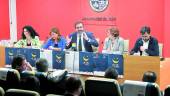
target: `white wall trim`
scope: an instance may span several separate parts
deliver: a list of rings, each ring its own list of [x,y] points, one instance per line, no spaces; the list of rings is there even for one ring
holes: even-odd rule
[[[10,26],[10,39],[12,42],[17,41],[17,23],[16,10],[16,0],[9,0],[9,12]]]

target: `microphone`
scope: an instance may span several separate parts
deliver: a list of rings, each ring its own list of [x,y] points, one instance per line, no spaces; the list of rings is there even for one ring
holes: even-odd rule
[[[139,46],[143,46],[143,41],[141,41],[143,40],[139,41]],[[142,51],[140,49],[140,56],[142,56]]]
[[[74,50],[72,51],[76,51],[76,43],[72,43],[72,47],[70,47]]]

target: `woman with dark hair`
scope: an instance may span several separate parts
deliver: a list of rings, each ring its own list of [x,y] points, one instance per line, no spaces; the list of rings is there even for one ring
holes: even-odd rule
[[[62,36],[61,35],[59,31],[59,29],[54,27],[54,28],[51,29],[50,34],[51,35],[49,39],[47,41],[43,46],[44,49],[49,49],[59,51],[63,51],[61,50],[65,49],[66,43],[66,41],[64,37]]]
[[[12,65],[12,69],[15,69],[19,71],[19,73],[23,72],[24,71],[33,71],[33,69],[29,62],[28,63],[26,59],[23,55],[19,55],[15,57],[14,57],[11,64]]]
[[[13,46],[18,47],[29,47],[27,48],[31,47],[40,48],[41,46],[40,41],[38,36],[39,36],[37,32],[34,30],[32,26],[24,26],[23,29],[22,35],[22,39],[21,39]]]

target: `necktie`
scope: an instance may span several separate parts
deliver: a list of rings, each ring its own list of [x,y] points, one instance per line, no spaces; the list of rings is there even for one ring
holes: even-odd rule
[[[82,47],[81,36],[79,38],[79,51],[82,51]]]

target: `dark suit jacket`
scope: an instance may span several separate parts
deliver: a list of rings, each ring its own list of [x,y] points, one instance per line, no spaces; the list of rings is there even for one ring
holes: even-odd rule
[[[149,49],[144,50],[147,51],[145,52],[149,54],[149,56],[159,56],[159,48],[157,39],[153,37],[150,37],[148,48]],[[140,46],[143,46],[143,43],[142,38],[139,38],[136,42],[134,48],[131,50],[130,54],[132,55],[137,52],[140,51]]]
[[[89,32],[85,32],[87,36],[90,40],[88,41],[84,39],[83,42],[84,40],[84,46],[86,51],[89,52],[93,52],[92,47],[92,45],[96,47],[98,47],[99,44],[98,43],[93,35],[93,33]],[[66,48],[67,49],[71,47],[72,47],[72,43],[75,43],[76,45],[77,41],[77,32],[75,32],[69,35],[70,39],[72,36],[72,39],[70,43],[70,44],[67,45]],[[77,50],[76,48],[75,50]]]

